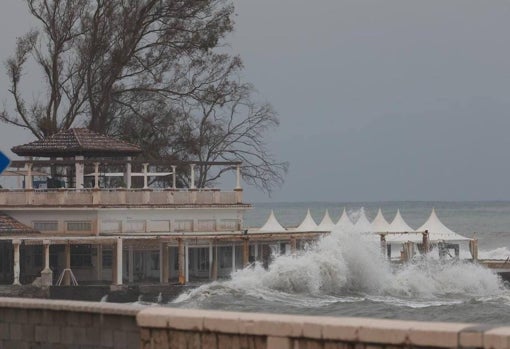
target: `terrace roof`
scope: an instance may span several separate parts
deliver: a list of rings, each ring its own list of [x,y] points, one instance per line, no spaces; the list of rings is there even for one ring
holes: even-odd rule
[[[15,219],[3,212],[0,212],[0,236],[23,235],[31,235],[40,234],[40,232],[33,229],[21,223]]]
[[[100,134],[96,133],[85,128],[73,128],[55,134],[49,137],[26,144],[13,147],[11,150],[19,156],[48,157],[66,157],[77,156],[100,157],[129,156],[135,155],[141,153],[141,149],[136,145],[123,141]]]

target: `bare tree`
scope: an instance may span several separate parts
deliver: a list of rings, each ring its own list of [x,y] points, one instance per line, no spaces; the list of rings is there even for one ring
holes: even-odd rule
[[[130,109],[134,114],[143,112],[146,106],[136,94],[143,94],[148,103],[160,98],[175,99],[192,96],[212,82],[210,77],[197,71],[195,63],[198,57],[218,46],[221,39],[232,30],[231,16],[234,8],[227,0],[189,0],[185,1],[165,0],[139,0],[137,1],[97,1],[95,7],[84,20],[88,28],[81,47],[81,55],[87,59],[86,79],[88,103],[91,117],[89,127],[94,130],[107,130],[116,118]]]
[[[31,31],[18,39],[15,55],[7,60],[7,71],[10,82],[9,92],[12,94],[15,106],[15,112],[11,115],[4,110],[0,114],[0,119],[6,122],[29,129],[38,138],[48,136],[60,130],[69,128],[77,118],[83,114],[85,98],[83,91],[84,81],[82,61],[77,57],[75,44],[78,37],[83,34],[80,23],[87,1],[83,0],[55,1],[43,1],[27,0],[28,10],[41,24],[41,31]],[[29,103],[24,99],[20,84],[26,62],[31,57],[40,68],[44,79],[45,87],[42,100],[37,99]]]
[[[198,98],[190,105],[181,104],[188,117],[183,120],[186,122],[185,131],[180,134],[189,136],[194,141],[180,142],[186,144],[193,144],[193,148],[188,153],[195,155],[197,160],[206,162],[213,161],[239,161],[243,162],[242,171],[243,179],[248,182],[270,192],[273,186],[283,184],[283,176],[288,167],[288,163],[276,161],[266,145],[264,136],[268,129],[277,127],[279,123],[277,116],[271,105],[265,102],[257,102],[255,98],[256,92],[251,84],[241,82],[239,76],[242,66],[240,59],[236,57],[230,61],[215,58],[208,66],[215,67],[214,75],[218,77],[217,82],[213,84]],[[227,169],[216,171],[209,166],[204,165],[199,167],[199,174],[197,182],[201,185],[206,186],[220,177]]]
[[[278,125],[277,115],[269,104],[257,101],[254,87],[240,80],[241,60],[223,52],[224,37],[233,30],[233,6],[230,0],[25,0],[31,13],[40,23],[39,30],[30,32],[18,40],[15,54],[6,63],[14,105],[13,111],[2,110],[0,117],[3,121],[27,128],[39,139],[79,124],[96,131],[115,135],[140,144],[148,158],[166,155],[174,159],[210,161],[222,160],[243,161],[242,173],[245,180],[269,191],[282,182],[288,164],[276,161],[266,147],[264,135],[267,129]],[[30,102],[25,100],[21,82],[26,63],[30,58],[35,62],[44,74],[44,97]],[[217,180],[222,173],[203,165],[199,170],[198,184],[205,186]]]

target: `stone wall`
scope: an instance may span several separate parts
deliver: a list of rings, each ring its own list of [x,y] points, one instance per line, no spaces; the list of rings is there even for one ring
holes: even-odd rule
[[[222,349],[227,348],[240,349],[352,349],[447,348],[465,348],[506,349],[510,348],[510,327],[476,325],[470,324],[383,320],[379,319],[320,317],[267,314],[220,312],[199,310],[189,310],[165,308],[149,308],[141,311],[137,316],[137,321],[141,329],[141,348],[146,349],[180,348],[191,349]]]
[[[121,304],[5,298],[0,298],[0,348],[107,348],[178,349],[370,349],[456,348],[477,349],[510,349],[510,327],[491,325],[386,320],[362,318],[319,317],[177,309],[165,307],[145,307]]]
[[[140,348],[140,331],[137,325],[135,316],[141,308],[128,305],[70,301],[58,301],[16,298],[0,298],[0,349],[46,348]]]

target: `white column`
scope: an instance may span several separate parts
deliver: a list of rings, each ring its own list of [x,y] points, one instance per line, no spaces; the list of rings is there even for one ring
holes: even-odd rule
[[[232,272],[236,271],[236,263],[235,265],[236,259],[236,253],[235,244],[232,244]]]
[[[46,286],[51,286],[53,283],[53,273],[51,269],[50,268],[50,245],[51,241],[49,240],[43,240],[43,248],[44,264],[44,268],[41,272],[41,285]]]
[[[186,271],[185,262],[186,264],[185,249],[185,245],[183,240],[182,239],[178,239],[178,276],[179,284],[184,285],[186,282],[185,269]]]
[[[176,166],[173,165],[171,166],[172,170],[172,188],[175,189],[176,189]]]
[[[94,188],[97,189],[99,188],[99,164],[100,163],[96,162],[94,164],[94,179],[95,185],[94,183]]]
[[[25,165],[27,173],[26,175],[25,182],[25,189],[32,189],[32,163],[26,163]]]
[[[189,249],[188,242],[185,242],[185,282],[188,283],[189,281],[189,264],[190,260],[189,253]]]
[[[116,280],[114,280],[114,284],[118,285],[122,285],[122,280],[123,272],[122,268],[123,264],[122,265],[123,249],[123,242],[121,237],[117,238],[116,249],[116,261],[117,259],[116,266],[117,270],[116,271]]]
[[[142,188],[147,189],[148,187],[148,179],[147,175],[148,169],[148,163],[144,163],[143,166],[143,173],[144,183],[144,187]]]
[[[214,241],[213,244],[213,252],[212,267],[212,271],[210,275],[211,279],[213,280],[217,280],[218,276],[218,250],[217,241]]]
[[[133,245],[129,245],[128,250],[128,258],[129,272],[128,279],[129,283],[133,283],[134,281],[134,250]]]
[[[130,189],[132,185],[131,172],[132,172],[131,157],[126,157],[126,162],[127,160],[126,167],[124,177],[125,177],[124,180],[126,184],[126,188],[129,189]]]
[[[84,185],[84,166],[83,159],[84,161],[84,156],[75,156],[75,186],[77,190],[83,189]]]
[[[241,177],[240,166],[238,163],[236,170],[236,189],[242,189],[241,186]]]
[[[190,164],[190,170],[191,168],[190,177],[190,187],[191,189],[195,189],[195,174],[194,167],[195,169],[195,164]]]
[[[254,246],[254,258],[256,262],[258,259],[258,243],[255,243]]]
[[[20,280],[20,248],[21,240],[12,240],[12,242],[14,250],[14,263],[13,270],[14,278],[13,285],[21,285]]]
[[[50,271],[50,241],[48,240],[43,240],[44,260],[44,267],[43,271]]]
[[[65,286],[67,286],[71,285],[71,276],[70,272],[71,268],[71,252],[70,243],[68,240],[68,242],[65,246],[65,269],[67,269],[66,273],[65,271],[63,282]]]

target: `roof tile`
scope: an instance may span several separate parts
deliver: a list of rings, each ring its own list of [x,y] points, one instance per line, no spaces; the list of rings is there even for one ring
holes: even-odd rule
[[[141,149],[136,145],[100,134],[96,133],[85,128],[73,128],[55,134],[49,137],[32,142],[27,144],[16,146],[11,149],[14,153],[20,156],[51,157],[59,157],[74,156],[78,155],[99,157],[110,156],[125,156],[134,155],[140,153]]]
[[[15,219],[3,212],[0,212],[0,236],[21,235],[25,235],[40,234],[40,232],[33,229],[21,223]]]

